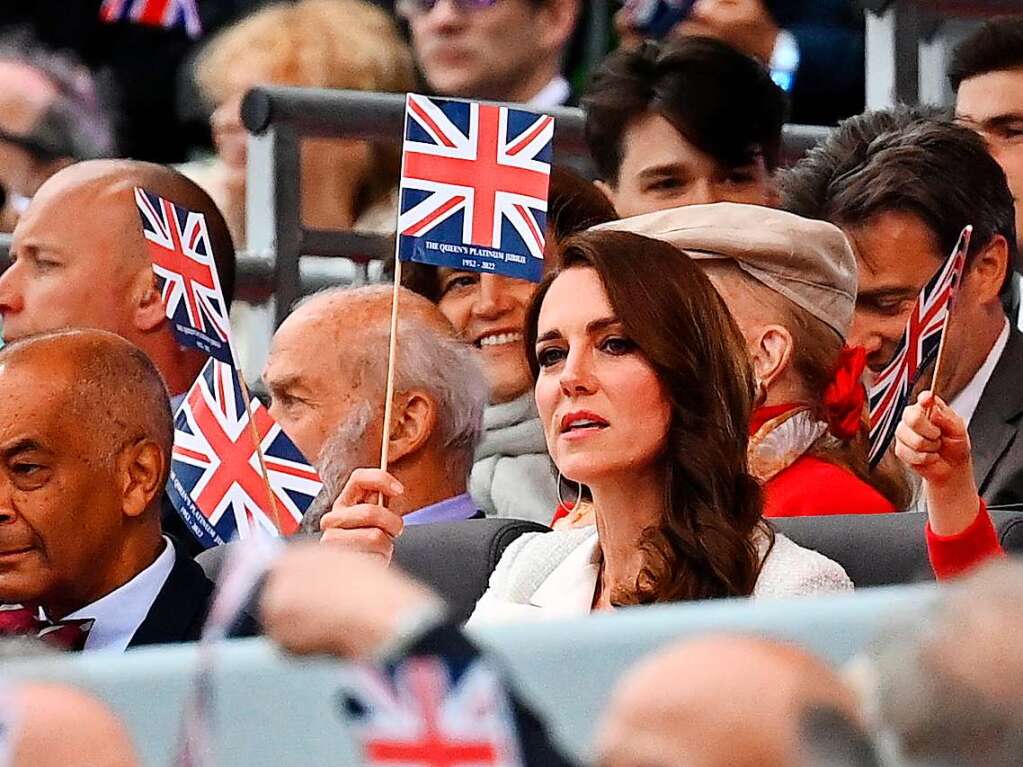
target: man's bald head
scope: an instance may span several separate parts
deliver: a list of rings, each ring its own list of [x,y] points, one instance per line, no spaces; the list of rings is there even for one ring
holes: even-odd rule
[[[38,376],[39,386],[50,389],[55,397],[53,405],[81,425],[84,438],[90,440],[100,457],[110,458],[126,444],[143,438],[152,440],[162,448],[168,468],[173,440],[173,421],[166,387],[151,360],[140,350],[115,334],[93,330],[63,330],[22,339],[0,349],[0,397],[4,396],[5,382],[18,372]]]
[[[805,716],[818,709],[832,709],[855,721],[859,719],[854,696],[831,669],[811,655],[795,647],[764,639],[728,636],[716,636],[682,642],[641,661],[617,687],[603,721],[598,743],[599,763],[605,767],[648,766],[686,764],[695,767],[788,767],[799,763],[799,733]]]
[[[66,767],[70,765],[88,765],[92,767],[136,767],[139,763],[132,741],[125,727],[106,706],[94,698],[69,686],[44,683],[26,683],[0,693],[0,719],[9,718],[10,722],[0,721],[0,726],[7,725],[11,751],[11,767]]]
[[[58,173],[39,189],[38,196],[72,197],[76,203],[75,216],[87,215],[79,206],[84,205],[95,214],[105,219],[118,235],[123,244],[122,256],[134,258],[147,265],[150,261],[134,196],[134,188],[140,187],[191,211],[201,213],[205,218],[221,285],[229,307],[233,298],[235,278],[235,258],[234,245],[222,213],[207,192],[190,179],[169,166],[133,160],[101,159],[76,163]]]
[[[273,401],[271,412],[307,457],[314,462],[325,439],[347,416],[355,405],[363,406],[370,399],[372,411],[382,408],[386,375],[392,289],[383,285],[355,288],[332,288],[313,295],[300,303],[275,333],[263,377]],[[401,288],[399,295],[400,316],[397,390],[401,391],[402,363],[417,347],[434,339],[457,344],[453,328],[433,303],[416,294]]]

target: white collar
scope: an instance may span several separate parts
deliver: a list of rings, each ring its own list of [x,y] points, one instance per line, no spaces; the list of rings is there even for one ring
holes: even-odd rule
[[[553,615],[563,616],[584,615],[591,613],[595,593],[600,564],[602,557],[596,528],[594,526],[593,533],[572,551],[548,576],[535,591],[529,601],[531,605],[541,608]]]
[[[67,616],[66,620],[91,619],[95,621],[84,646],[85,651],[105,649],[124,651],[144,621],[171,572],[175,563],[176,554],[170,540],[164,537],[165,546],[162,552],[154,562],[125,584],[94,602]]]
[[[571,89],[567,80],[562,75],[558,75],[527,102],[530,106],[543,109],[562,105],[566,104],[571,95]]]
[[[949,406],[969,425],[989,380],[1007,344],[1010,328],[1007,318],[1001,332],[991,349],[986,359],[966,386],[949,402]]]

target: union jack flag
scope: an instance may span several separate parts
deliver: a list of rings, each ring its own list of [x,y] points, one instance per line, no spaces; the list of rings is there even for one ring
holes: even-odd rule
[[[890,445],[912,391],[924,371],[938,356],[964,268],[972,233],[972,226],[966,226],[962,232],[955,248],[942,265],[923,288],[907,321],[906,328],[892,359],[868,390],[870,433],[870,450],[868,456],[871,468],[877,465]]]
[[[210,359],[176,413],[173,455],[168,493],[174,506],[201,544],[210,547],[224,543],[236,537],[247,538],[260,528],[273,534],[289,535],[297,531],[303,514],[320,490],[321,484],[316,473],[258,400],[254,399],[247,410],[237,374],[233,366]],[[250,417],[255,425],[274,498],[272,507],[257,453]]]
[[[400,200],[398,258],[460,269],[494,273],[535,281],[541,280],[554,126],[553,117],[508,107],[407,94]]]
[[[196,39],[202,36],[203,30],[201,18],[196,5],[196,0],[104,0],[100,9],[100,20],[105,23],[114,23],[125,21],[141,25],[169,29],[183,27],[189,38]]]
[[[193,347],[226,363],[233,363],[230,338],[230,321],[218,275],[204,215],[186,209],[140,188],[135,188],[135,197],[154,272],[159,280],[167,316],[180,343]]]
[[[509,767],[521,764],[508,702],[495,673],[480,658],[471,662],[457,678],[450,667],[439,656],[411,657],[396,666],[391,674],[366,667],[353,670],[346,685],[346,707],[366,765],[399,765],[406,767]]]

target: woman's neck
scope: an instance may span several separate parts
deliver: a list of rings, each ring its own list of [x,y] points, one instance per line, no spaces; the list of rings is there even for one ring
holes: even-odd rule
[[[665,469],[658,465],[638,474],[633,471],[623,476],[615,476],[589,485],[593,500],[603,563],[601,581],[595,603],[597,607],[610,607],[610,596],[617,587],[630,588],[634,585],[641,566],[639,543],[644,531],[660,522],[665,512]]]

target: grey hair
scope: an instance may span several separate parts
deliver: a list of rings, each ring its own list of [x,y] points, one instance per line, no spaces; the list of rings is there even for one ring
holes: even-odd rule
[[[489,398],[489,388],[475,353],[468,344],[451,336],[445,336],[428,325],[406,321],[399,321],[398,346],[395,364],[395,392],[400,393],[416,390],[426,391],[437,405],[439,436],[448,453],[447,468],[452,477],[467,477],[473,465],[475,453],[481,437],[483,413]],[[381,364],[381,392],[386,381],[386,353],[388,334],[384,331],[378,339],[382,353],[376,358]]]
[[[987,671],[990,676],[1015,682],[1023,678],[1023,658],[1019,655],[1015,639],[1023,630],[1023,612],[1019,607],[1019,595],[1023,587],[1023,562],[1000,561],[948,589],[935,604],[912,615],[904,615],[898,626],[891,628],[869,651],[874,680],[873,703],[879,731],[890,755],[905,764],[924,764],[936,767],[1007,767],[1018,764],[1023,748],[1023,705],[1015,696],[984,690],[983,683],[970,678],[971,670]],[[1000,638],[991,642],[993,632]]]
[[[94,79],[87,68],[67,51],[54,52],[42,47],[27,31],[22,30],[0,37],[0,60],[18,62],[38,71],[50,81],[58,92],[57,98],[45,111],[26,139],[30,140],[50,159],[66,158],[77,160],[97,159],[116,156],[116,146],[112,102],[109,91]]]

